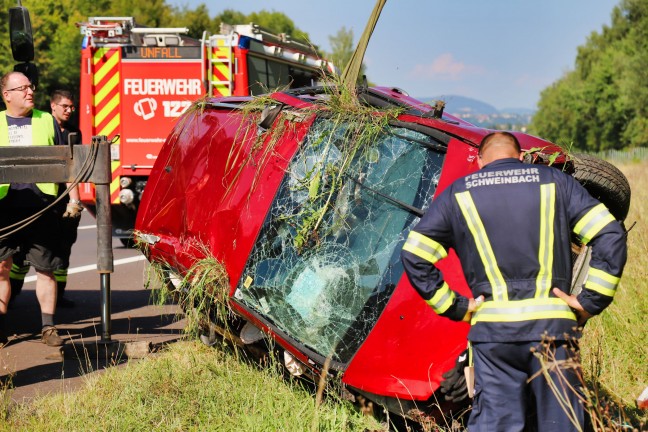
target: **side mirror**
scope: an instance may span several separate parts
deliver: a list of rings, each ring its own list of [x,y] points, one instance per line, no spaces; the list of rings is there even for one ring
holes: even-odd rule
[[[12,53],[14,60],[20,62],[29,62],[34,60],[34,48],[32,30],[29,13],[25,7],[17,6],[9,9],[10,29],[10,37]]]

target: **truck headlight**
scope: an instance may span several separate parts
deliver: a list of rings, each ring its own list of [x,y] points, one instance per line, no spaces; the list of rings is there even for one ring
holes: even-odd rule
[[[129,177],[121,177],[119,181],[121,188],[128,188],[132,183],[132,179]]]
[[[134,201],[134,192],[130,189],[122,189],[119,194],[119,199],[121,203],[125,205],[129,205],[133,203]]]

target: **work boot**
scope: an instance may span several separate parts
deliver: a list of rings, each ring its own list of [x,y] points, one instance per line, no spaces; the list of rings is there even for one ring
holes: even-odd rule
[[[49,346],[56,347],[64,345],[64,341],[59,335],[57,329],[53,326],[45,326],[42,330],[42,336],[41,338],[42,342]]]

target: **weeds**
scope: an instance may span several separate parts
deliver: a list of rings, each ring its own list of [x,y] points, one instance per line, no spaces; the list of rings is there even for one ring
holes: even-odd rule
[[[178,342],[161,354],[139,362],[131,362],[119,369],[111,368],[104,373],[88,379],[85,388],[75,393],[54,395],[36,399],[32,404],[18,406],[0,430],[23,431],[78,430],[155,430],[159,431],[186,430],[216,430],[220,431],[265,430],[306,431],[317,414],[316,431],[378,430],[379,426],[373,419],[364,417],[351,408],[346,402],[326,401],[317,410],[313,407],[311,395],[295,380],[287,382],[272,369],[259,370],[254,366],[242,361],[225,350],[208,349],[196,342]]]
[[[567,341],[568,346],[566,349],[568,354],[566,359],[557,359],[556,354],[556,347],[553,340],[544,339],[541,344],[541,348],[533,352],[541,365],[541,370],[528,380],[537,379],[542,375],[565,413],[576,430],[611,431],[619,431],[634,430],[633,422],[628,415],[633,413],[628,408],[624,407],[607,394],[596,381],[586,380],[584,376],[580,361],[580,354],[578,348],[578,341]],[[577,414],[570,401],[575,395],[577,402],[584,407],[585,415],[585,424],[581,424]],[[634,423],[639,427],[644,426],[635,416]]]
[[[228,275],[223,264],[211,254],[208,245],[198,242],[194,246],[194,251],[197,258],[191,267],[184,273],[184,277],[176,281],[172,280],[173,269],[168,264],[155,261],[151,263],[148,278],[145,286],[149,289],[152,280],[157,279],[162,282],[160,289],[152,290],[153,304],[163,305],[171,301],[175,301],[184,313],[188,323],[184,329],[187,334],[198,336],[202,330],[206,328],[211,320],[226,325],[233,314],[230,308],[229,299],[230,288]]]

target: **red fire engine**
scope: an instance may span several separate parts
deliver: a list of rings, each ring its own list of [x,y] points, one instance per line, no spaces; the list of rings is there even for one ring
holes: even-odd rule
[[[185,36],[187,28],[160,28],[138,27],[132,17],[92,17],[80,26],[84,39],[82,48],[80,110],[80,129],[86,142],[93,135],[105,135],[114,140],[111,147],[112,169],[111,198],[113,235],[127,245],[130,240],[140,198],[160,149],[178,117],[197,99],[203,96],[241,96],[258,95],[279,87],[304,87],[318,84],[324,72],[333,73],[333,66],[321,58],[314,47],[292,40],[287,34],[275,35],[254,24],[242,25],[223,25],[219,34],[204,32],[202,41]],[[94,208],[95,198],[92,184],[82,184],[81,199],[91,212]]]

